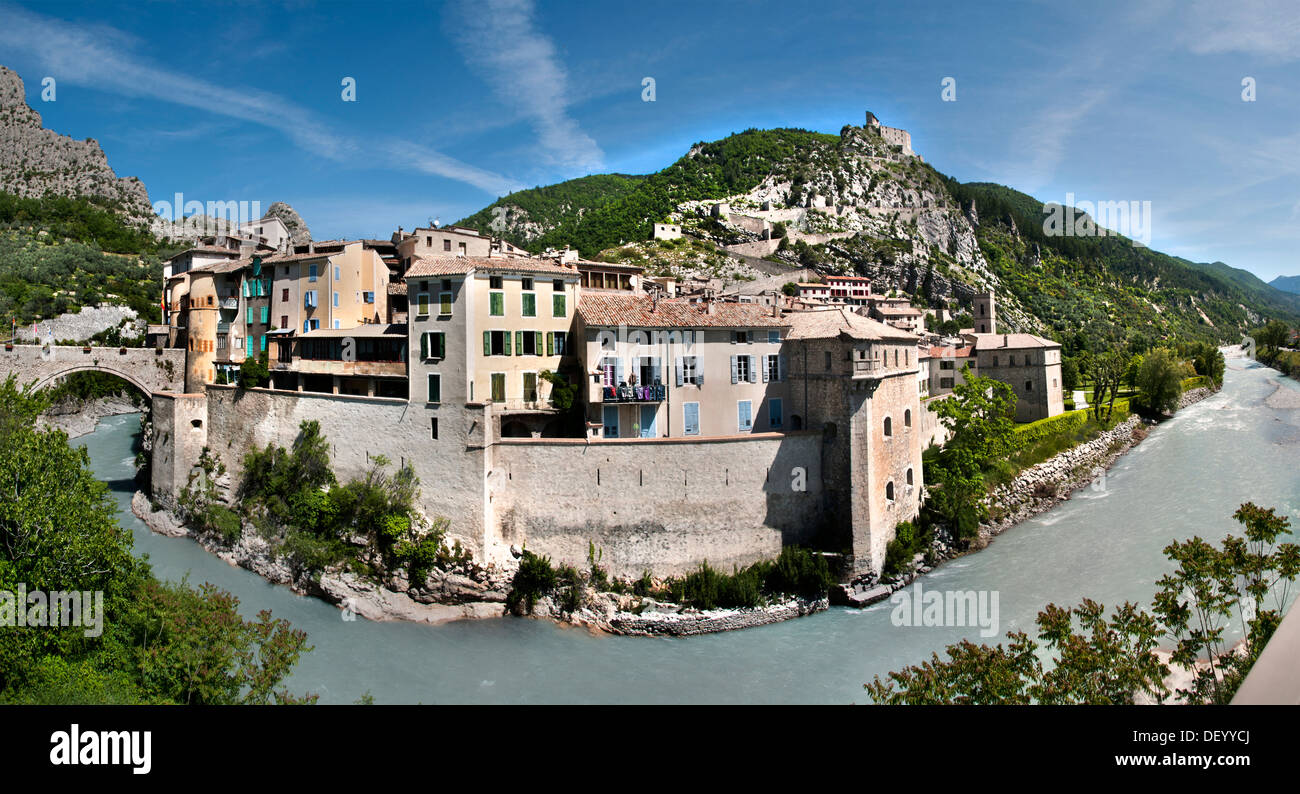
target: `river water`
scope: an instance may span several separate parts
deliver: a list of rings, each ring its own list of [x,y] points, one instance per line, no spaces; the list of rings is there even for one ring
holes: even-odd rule
[[[842,608],[761,628],[681,639],[609,637],[540,620],[508,618],[458,622],[436,626],[343,620],[341,610],[224,563],[191,540],[153,535],[130,511],[137,414],[105,418],[94,433],[74,441],[88,447],[94,472],[111,485],[123,523],[133,529],[137,553],[147,554],[159,578],[212,583],[235,594],[249,617],[265,607],[307,632],[314,650],[304,655],[288,683],[291,691],[318,693],[321,703],[351,703],[368,692],[380,703],[866,703],[863,682],[926,658],[964,636],[976,642],[995,641],[1014,628],[1032,631],[1035,614],[1048,602],[1071,606],[1087,596],[1110,606],[1129,599],[1148,605],[1158,578],[1170,569],[1160,550],[1172,540],[1198,535],[1216,541],[1239,528],[1230,516],[1246,500],[1276,508],[1300,527],[1300,409],[1270,409],[1263,401],[1279,386],[1297,391],[1300,386],[1253,362],[1230,358],[1223,390],[1154,429],[1148,439],[1121,459],[1095,487],[1082,489],[1071,500],[1002,534],[987,550],[947,563],[919,580],[926,590],[997,591],[998,636],[985,640],[979,627],[894,626],[889,601],[864,610]]]

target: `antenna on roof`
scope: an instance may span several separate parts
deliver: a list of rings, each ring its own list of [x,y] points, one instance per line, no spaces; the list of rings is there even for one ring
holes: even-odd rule
[[[439,218],[430,218],[430,226],[435,229],[439,227]]]

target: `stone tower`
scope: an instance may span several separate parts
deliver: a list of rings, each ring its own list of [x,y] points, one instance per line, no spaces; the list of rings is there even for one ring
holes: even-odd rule
[[[992,292],[975,294],[973,301],[973,325],[975,333],[996,333],[995,297]]]

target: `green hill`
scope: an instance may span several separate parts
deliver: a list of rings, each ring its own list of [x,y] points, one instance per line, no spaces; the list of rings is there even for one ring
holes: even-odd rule
[[[1300,276],[1279,276],[1269,283],[1269,286],[1288,293],[1300,294]]]

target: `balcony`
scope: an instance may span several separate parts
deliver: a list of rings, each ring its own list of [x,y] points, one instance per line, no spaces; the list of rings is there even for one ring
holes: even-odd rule
[[[238,297],[228,297],[222,299],[220,303],[220,308],[223,310],[229,310],[233,311],[238,309]]]
[[[882,373],[884,369],[880,361],[869,359],[860,359],[853,361],[852,377],[857,378],[868,378],[875,377]]]
[[[622,385],[618,387],[606,386],[601,388],[602,403],[650,403],[661,402],[666,399],[667,388],[661,384],[643,386],[634,386]]]

